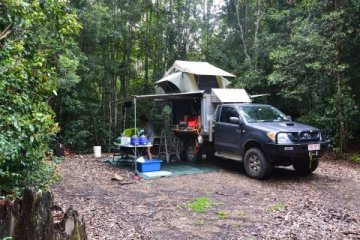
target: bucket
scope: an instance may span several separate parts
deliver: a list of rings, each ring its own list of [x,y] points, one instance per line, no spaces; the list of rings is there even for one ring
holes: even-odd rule
[[[93,147],[94,151],[94,157],[99,158],[97,157],[101,157],[101,146],[95,146]]]

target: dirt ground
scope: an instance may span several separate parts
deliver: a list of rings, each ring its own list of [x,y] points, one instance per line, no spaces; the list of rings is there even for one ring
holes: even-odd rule
[[[297,175],[291,168],[276,168],[269,180],[261,181],[248,178],[236,162],[226,161],[215,165],[220,167],[220,172],[135,181],[132,173],[101,162],[89,155],[74,155],[65,158],[60,170],[63,179],[53,186],[55,203],[65,208],[73,206],[85,220],[89,239],[253,239],[360,239],[360,165],[356,164],[326,160],[321,161],[319,168],[310,176]],[[207,197],[212,204],[210,208],[203,213],[192,212],[186,204],[198,197]],[[123,177],[123,181],[111,181],[115,173]]]

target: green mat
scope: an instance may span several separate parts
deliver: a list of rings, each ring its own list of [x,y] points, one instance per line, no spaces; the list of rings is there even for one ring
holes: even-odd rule
[[[194,174],[205,173],[214,172],[219,171],[219,168],[205,164],[194,163],[186,162],[178,161],[180,162],[173,162],[167,163],[164,160],[161,166],[161,171],[171,172],[171,175],[167,175],[166,177],[170,177],[177,176]],[[133,163],[124,162],[118,161],[120,162],[111,162],[112,158],[107,161],[108,162],[114,166],[128,169],[129,170],[134,172],[135,168]],[[166,176],[150,176],[152,177],[147,176],[140,172],[139,171],[139,176],[144,179],[150,179],[155,178],[164,177]]]

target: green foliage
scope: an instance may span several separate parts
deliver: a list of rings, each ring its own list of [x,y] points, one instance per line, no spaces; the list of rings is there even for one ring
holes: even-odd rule
[[[223,211],[219,211],[215,213],[217,214],[217,215],[220,219],[224,219],[228,217],[228,216],[227,212]]]
[[[218,1],[197,0],[193,1],[142,1],[138,0],[94,1],[71,1],[79,16],[79,21],[83,27],[77,40],[80,49],[67,41],[66,48],[70,50],[61,52],[56,59],[58,98],[52,98],[51,102],[62,130],[57,139],[77,151],[89,151],[92,145],[101,145],[109,149],[114,138],[125,128],[132,127],[134,123],[132,106],[125,110],[121,99],[134,95],[153,93],[153,82],[160,79],[175,60],[204,60],[235,74],[237,78],[231,79],[231,87],[245,88],[250,94],[271,93],[266,102],[277,106],[287,114],[324,129],[339,148],[344,150],[360,127],[356,120],[360,117],[356,106],[360,103],[359,62],[360,39],[358,30],[360,6],[356,1],[277,1],[222,1],[223,7],[216,6]],[[148,112],[151,118],[157,120],[165,120],[154,104],[142,100],[138,107],[138,113]]]
[[[4,39],[0,43],[0,128],[3,132],[0,136],[0,193],[15,193],[26,185],[36,185],[43,187],[48,185],[53,175],[53,169],[45,160],[50,140],[55,136],[59,129],[54,120],[54,113],[47,102],[56,94],[56,81],[59,74],[57,70],[59,56],[66,43],[66,37],[79,31],[80,26],[76,23],[76,16],[69,11],[64,3],[56,1],[46,1],[42,2],[36,1],[14,1],[8,0],[1,3],[0,7],[0,30],[11,24],[11,33]]]
[[[212,205],[212,204],[209,198],[207,197],[197,197],[192,200],[192,202],[188,203],[185,205],[187,209],[191,210],[191,211],[199,213],[203,213],[207,211]]]
[[[358,154],[354,154],[351,159],[352,159],[352,161],[359,163],[360,163],[360,153],[356,153]]]
[[[276,204],[275,204],[267,208],[266,207],[266,211],[270,212],[279,211],[283,211],[285,209],[285,205],[282,203],[278,203]]]
[[[343,56],[343,47],[349,44],[348,38],[353,31],[354,26],[348,24],[346,11],[352,11],[345,5],[322,4],[317,1],[304,1],[296,6],[287,16],[291,31],[288,36],[288,42],[280,43],[269,55],[274,64],[274,70],[268,77],[268,85],[278,88],[277,97],[290,101],[299,108],[297,114],[301,116],[300,120],[322,128],[339,148],[341,153],[346,147],[346,143],[351,140],[355,131],[360,128],[356,120],[359,116],[359,111],[348,83],[348,76],[347,72],[350,64]]]

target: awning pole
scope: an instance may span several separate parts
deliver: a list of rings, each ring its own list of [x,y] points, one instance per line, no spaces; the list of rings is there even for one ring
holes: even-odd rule
[[[136,96],[134,96],[134,126],[135,130],[134,131],[137,136],[136,126],[137,127],[136,123],[137,117],[136,115],[137,109]],[[137,152],[136,143],[135,145],[134,151],[135,159],[135,175],[137,175],[137,161],[136,163],[137,157]]]
[[[136,126],[137,127],[136,121],[137,119],[137,113],[136,115],[137,111],[137,107],[136,96],[134,96],[134,129],[135,129],[134,131],[137,136]],[[137,155],[136,146],[135,144],[135,159],[137,159]]]

